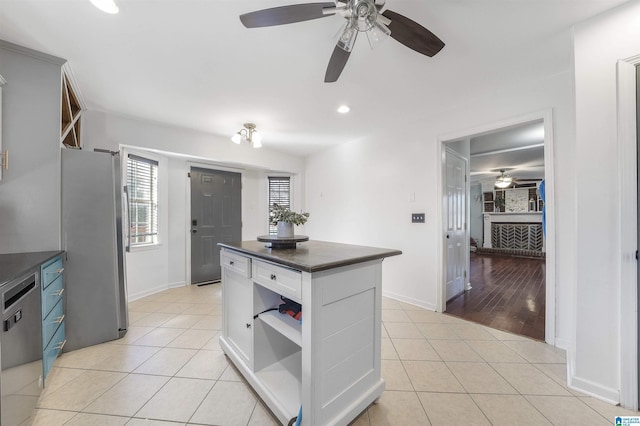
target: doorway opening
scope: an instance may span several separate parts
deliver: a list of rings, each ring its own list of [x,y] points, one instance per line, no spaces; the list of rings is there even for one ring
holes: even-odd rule
[[[542,115],[535,118],[525,119],[472,132],[459,137],[443,140],[443,229],[445,238],[443,246],[443,312],[498,329],[548,342],[555,337],[547,331],[554,328],[554,307],[548,306],[554,297],[553,280],[549,284],[550,268],[554,270],[553,258],[548,255],[549,242],[545,235],[546,220],[545,195],[549,172],[544,166],[551,154],[547,146],[551,143],[550,126]],[[444,171],[446,167],[446,152],[452,149],[468,160],[465,220],[467,224],[465,239],[466,261],[464,290],[452,295],[447,288],[447,271],[455,269],[460,257],[452,258],[448,249],[448,216],[452,215],[447,201],[449,173]],[[506,181],[501,186],[495,186],[499,180]]]
[[[233,172],[191,167],[190,172],[191,217],[190,221],[191,271],[191,284],[203,285],[221,281],[220,249],[217,243],[228,243],[241,240],[242,230],[241,201],[241,174]]]

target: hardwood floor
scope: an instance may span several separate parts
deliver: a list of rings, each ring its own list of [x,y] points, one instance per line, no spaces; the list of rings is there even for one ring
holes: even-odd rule
[[[539,340],[544,340],[545,326],[545,259],[539,259],[471,253],[470,280],[472,289],[458,296],[447,303],[446,313],[494,328],[519,334]]]

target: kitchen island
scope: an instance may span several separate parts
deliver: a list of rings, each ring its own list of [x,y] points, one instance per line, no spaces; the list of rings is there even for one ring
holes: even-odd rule
[[[381,376],[381,300],[382,262],[383,258],[402,254],[398,250],[314,241],[299,244],[296,249],[272,249],[257,241],[247,241],[239,243],[221,243],[223,306],[223,334],[220,339],[220,346],[282,424],[290,424],[302,412],[302,425],[347,425],[384,392],[384,382]],[[277,310],[283,297],[300,305],[303,317],[299,320]]]

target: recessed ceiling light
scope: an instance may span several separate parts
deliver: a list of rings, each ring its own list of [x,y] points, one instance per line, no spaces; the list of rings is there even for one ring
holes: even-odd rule
[[[114,0],[90,0],[93,5],[102,11],[109,14],[114,14],[118,13],[119,9]]]
[[[346,105],[342,105],[336,110],[340,113],[345,114],[349,112],[350,111],[350,107]]]

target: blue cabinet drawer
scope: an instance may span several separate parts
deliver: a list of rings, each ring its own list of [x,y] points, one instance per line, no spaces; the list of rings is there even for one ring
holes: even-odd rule
[[[63,266],[62,256],[57,257],[52,259],[41,266],[41,276],[42,288],[45,289],[46,288],[59,277],[60,277],[64,269]]]
[[[60,325],[64,320],[64,309],[62,300],[59,300],[58,302],[52,310],[46,317],[43,321],[42,327],[43,347],[45,349],[56,331]]]
[[[43,289],[42,298],[42,317],[45,318],[57,303],[62,299],[63,287],[63,276],[57,276],[59,277],[45,289]]]
[[[65,337],[65,326],[63,321],[54,335],[54,336],[47,346],[44,350],[43,355],[43,377],[47,378],[46,377],[48,373],[52,367],[55,360],[61,351],[64,346],[66,342]]]

